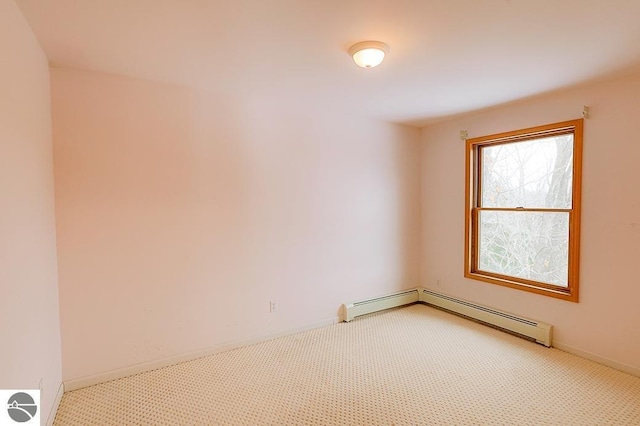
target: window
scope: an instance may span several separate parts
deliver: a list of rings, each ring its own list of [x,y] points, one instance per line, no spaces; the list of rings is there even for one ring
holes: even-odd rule
[[[577,302],[578,298],[581,165],[583,120],[576,120],[472,139],[466,141],[466,182],[465,277]]]

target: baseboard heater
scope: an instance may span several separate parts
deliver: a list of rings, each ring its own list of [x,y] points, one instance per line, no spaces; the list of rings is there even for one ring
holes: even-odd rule
[[[383,310],[415,303],[419,301],[419,288],[408,290],[380,297],[349,303],[343,305],[343,321],[349,322],[358,316],[364,315]]]
[[[446,295],[424,288],[420,287],[413,289],[381,297],[354,302],[343,305],[343,321],[349,322],[356,317],[382,310],[419,302],[446,310],[451,312],[531,339],[545,346],[550,347],[552,342],[552,326],[548,324],[526,318]]]

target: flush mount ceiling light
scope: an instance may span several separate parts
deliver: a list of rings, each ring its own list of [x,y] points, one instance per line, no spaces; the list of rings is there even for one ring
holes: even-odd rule
[[[364,41],[355,44],[349,49],[349,53],[357,65],[363,68],[372,68],[381,64],[386,54],[388,53],[389,49],[388,45],[382,42],[376,41]]]

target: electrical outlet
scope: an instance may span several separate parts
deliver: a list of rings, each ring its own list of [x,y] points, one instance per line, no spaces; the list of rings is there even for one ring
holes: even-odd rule
[[[271,301],[270,304],[270,311],[271,313],[276,312],[277,308],[277,306],[275,301]]]

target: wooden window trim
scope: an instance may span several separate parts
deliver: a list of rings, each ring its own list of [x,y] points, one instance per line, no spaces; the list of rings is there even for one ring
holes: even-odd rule
[[[581,213],[582,161],[583,133],[583,119],[574,120],[475,138],[466,140],[465,161],[465,265],[464,277],[547,296],[578,303],[579,298],[580,219]],[[572,208],[562,209],[511,208],[513,209],[479,207],[480,182],[476,181],[482,164],[477,154],[479,147],[555,136],[573,133],[573,178]],[[569,212],[569,245],[568,284],[566,288],[544,283],[477,270],[477,255],[478,251],[477,234],[477,217],[480,210],[522,211]]]

